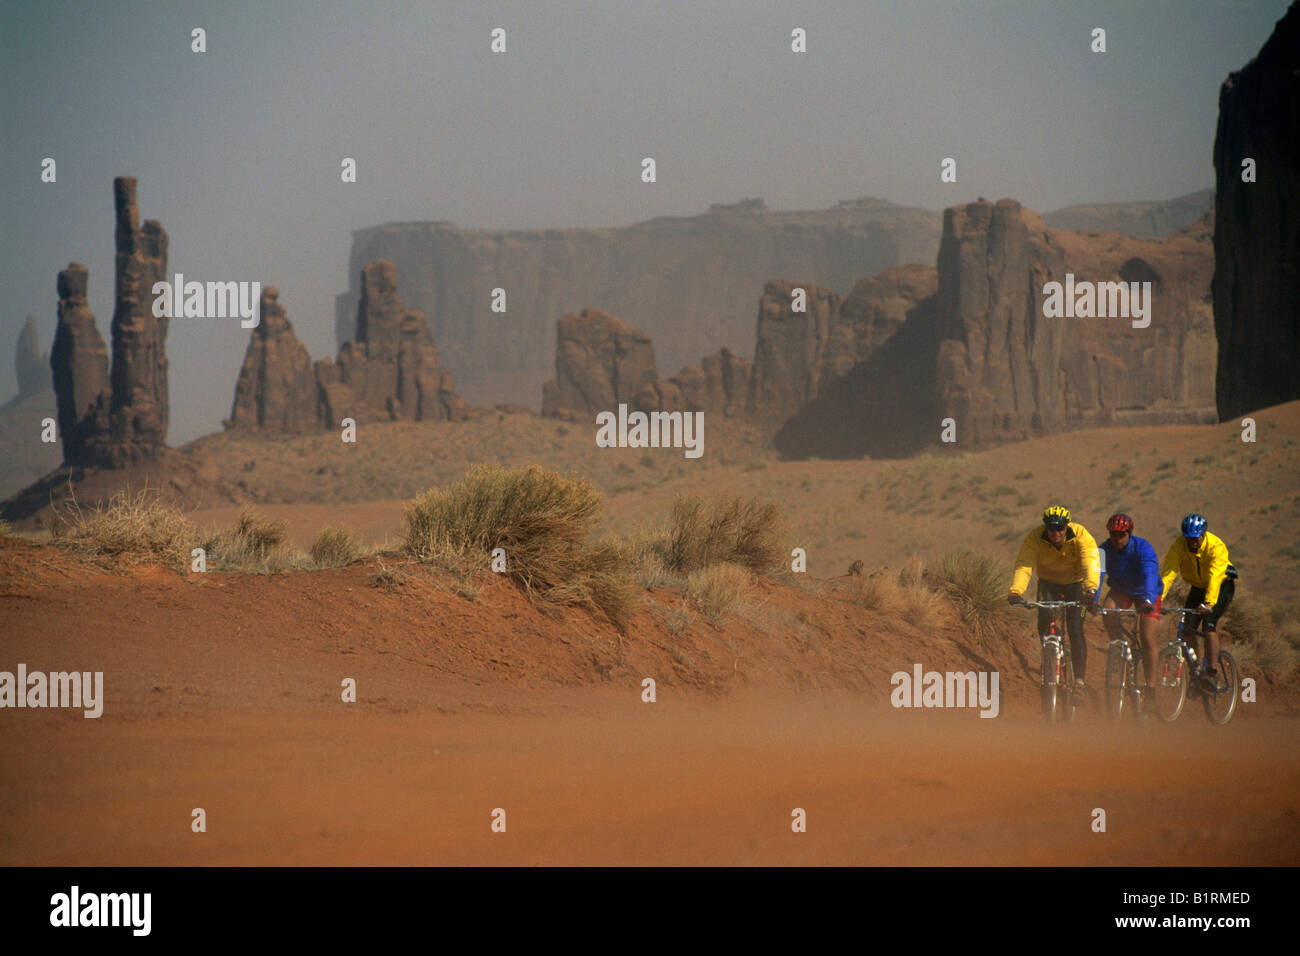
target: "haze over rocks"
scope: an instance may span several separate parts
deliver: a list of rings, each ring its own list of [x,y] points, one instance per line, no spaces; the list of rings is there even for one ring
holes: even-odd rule
[[[1224,419],[1300,397],[1300,203],[1300,37],[1300,3],[1293,3],[1257,56],[1244,69],[1230,74],[1220,89],[1218,124],[1213,152],[1217,184],[1214,240],[1215,270],[1213,281],[1214,316],[1218,339],[1217,410]],[[1243,181],[1243,161],[1255,161],[1254,181]]]
[[[48,366],[48,356],[42,357],[39,348],[39,337],[35,316],[28,315],[17,341],[15,351],[15,368],[18,391],[15,398],[19,401],[51,387],[51,382]]]
[[[491,231],[464,229],[447,222],[395,223],[354,231],[350,270],[356,277],[365,263],[381,258],[394,262],[403,276],[406,299],[426,314],[467,396],[478,404],[509,402],[536,407],[538,389],[550,377],[555,319],[595,304],[655,338],[664,367],[681,368],[726,345],[745,355],[754,347],[753,296],[771,276],[796,275],[828,288],[848,290],[857,279],[903,262],[933,261],[940,235],[937,214],[870,199],[845,202],[827,210],[775,213],[756,200],[714,207],[698,216],[660,218],[620,228]],[[356,285],[337,300],[339,341],[344,341],[361,292]],[[507,312],[491,312],[491,292],[498,287],[507,293]]]

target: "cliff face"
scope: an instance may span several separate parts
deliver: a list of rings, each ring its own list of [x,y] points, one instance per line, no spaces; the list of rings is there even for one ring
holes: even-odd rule
[[[756,344],[752,307],[754,291],[773,275],[797,275],[816,285],[847,292],[859,277],[905,262],[932,262],[938,247],[939,222],[935,213],[864,199],[819,212],[774,213],[755,202],[716,207],[701,216],[658,219],[623,228],[493,232],[462,229],[448,223],[391,224],[354,232],[350,274],[356,277],[367,262],[385,258],[397,265],[408,304],[428,314],[446,364],[456,369],[461,389],[477,404],[535,404],[540,386],[550,375],[555,319],[595,303],[652,336],[665,368],[681,368],[727,344],[748,355]],[[355,286],[338,300],[339,340],[349,338],[361,288]],[[491,312],[492,289],[505,289],[507,312]]]
[[[1135,238],[1160,238],[1169,236],[1194,224],[1214,208],[1216,190],[1209,188],[1168,200],[1074,205],[1043,214],[1042,219],[1049,228],[1083,232],[1094,231],[1116,232]]]
[[[1047,229],[1040,218],[1010,199],[995,204],[980,202],[947,210],[938,264],[936,405],[939,415],[956,419],[961,444],[1009,440],[1104,423],[1161,423],[1213,421],[1215,345],[1209,299],[1212,253],[1204,223],[1165,240],[1139,240],[1112,234],[1080,234]],[[1067,274],[1081,282],[1151,282],[1150,326],[1136,329],[1129,317],[1047,317],[1044,307],[1046,282],[1068,283]]]
[[[1224,419],[1300,397],[1300,216],[1300,53],[1300,3],[1293,3],[1255,59],[1239,72],[1232,73],[1221,87],[1214,153],[1217,186],[1214,241],[1215,269],[1213,281],[1214,320],[1218,338],[1217,411]],[[1255,160],[1255,182],[1243,182],[1243,160]]]

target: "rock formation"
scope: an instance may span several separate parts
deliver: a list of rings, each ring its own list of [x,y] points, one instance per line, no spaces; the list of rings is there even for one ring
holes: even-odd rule
[[[167,280],[168,235],[157,221],[147,219],[141,226],[136,201],[137,179],[119,176],[114,181],[116,220],[116,268],[115,307],[112,323],[112,391],[109,441],[102,443],[102,463],[111,467],[153,459],[164,445],[168,423],[168,367],[165,348],[168,318],[153,316],[153,284]]]
[[[858,458],[864,456],[903,457],[934,441],[938,419],[935,408],[938,339],[936,324],[937,271],[934,267],[906,266],[890,269],[876,277],[859,282],[843,304],[833,340],[840,344],[827,352],[819,394],[780,426],[772,441],[779,452],[787,457]]]
[[[1214,320],[1218,338],[1217,412],[1224,419],[1300,397],[1300,209],[1296,208],[1300,190],[1300,95],[1300,3],[1292,4],[1256,57],[1240,71],[1231,73],[1220,89],[1218,126],[1213,150],[1217,185],[1214,241],[1215,271],[1213,282]],[[1254,160],[1254,182],[1243,181],[1243,162]]]
[[[65,463],[74,466],[95,465],[100,445],[107,440],[111,391],[108,351],[87,303],[88,269],[80,263],[72,263],[58,275],[58,323],[50,358],[58,413],[57,419]]]
[[[747,404],[747,416],[757,423],[778,425],[817,396],[823,378],[828,351],[838,320],[841,299],[831,290],[805,282],[770,281],[765,284],[759,305],[756,336],[757,341]],[[801,292],[803,310],[795,311],[799,306]]]
[[[623,228],[484,231],[428,222],[390,224],[354,231],[350,270],[356,278],[367,263],[383,258],[396,264],[408,305],[428,315],[445,363],[456,370],[458,384],[467,398],[482,406],[506,402],[535,405],[542,384],[553,376],[554,320],[594,303],[654,337],[662,369],[681,369],[726,343],[744,355],[754,348],[753,293],[770,276],[796,276],[843,293],[859,278],[905,262],[934,262],[941,222],[937,212],[900,207],[880,200],[860,200],[813,212],[772,212],[755,199],[740,203],[716,206],[703,215],[655,219]],[[338,342],[351,338],[361,287],[356,283],[337,301]],[[507,312],[491,312],[493,289],[505,290]]]
[[[301,432],[318,426],[316,383],[309,353],[296,337],[285,310],[278,302],[278,290],[272,286],[265,286],[261,295],[259,324],[254,327],[237,383],[229,427],[263,429],[284,433]]]
[[[687,411],[702,411],[731,418],[741,417],[745,414],[752,372],[752,363],[734,354],[730,349],[723,347],[718,353],[704,357],[699,364],[687,366],[669,380],[676,387],[680,397],[679,404],[671,407]]]
[[[996,203],[979,202],[947,210],[939,258],[937,412],[958,422],[959,442],[966,446],[1107,423],[1148,424],[1213,420],[1213,392],[1209,382],[1216,355],[1208,296],[1212,257],[1204,225],[1194,226],[1167,240],[1137,240],[1111,233],[1082,235],[1047,229],[1040,218],[1010,199]],[[1087,282],[1152,282],[1151,324],[1135,329],[1129,317],[1045,318],[1043,285],[1064,280],[1068,272]]]
[[[263,290],[261,323],[254,328],[238,383],[228,428],[290,433],[316,428],[337,428],[344,417],[362,421],[444,421],[465,419],[471,411],[456,393],[450,372],[439,367],[438,351],[424,313],[407,309],[397,291],[397,271],[390,262],[380,261],[368,264],[362,272],[362,294],[356,317],[357,338],[342,345],[336,360],[325,359],[312,364],[308,352],[297,339],[273,286]]]
[[[47,362],[43,361],[39,349],[39,339],[35,316],[29,315],[19,336],[15,351],[15,366],[18,388],[16,400],[20,401],[39,392],[50,388],[50,379]]]
[[[555,378],[543,385],[542,415],[546,417],[585,420],[599,411],[616,410],[619,404],[635,405],[641,388],[659,381],[650,337],[628,323],[599,309],[585,309],[579,314],[564,315],[557,323],[555,363]]]
[[[116,218],[115,307],[111,326],[112,361],[109,367],[105,347],[86,302],[87,268],[75,262],[59,274],[59,324],[50,358],[59,412],[60,433],[64,444],[64,460],[67,465],[116,468],[156,459],[164,447],[168,418],[168,390],[165,345],[168,319],[153,316],[153,283],[166,280],[168,236],[159,223],[150,219],[140,226],[134,178],[120,177],[113,180]]]

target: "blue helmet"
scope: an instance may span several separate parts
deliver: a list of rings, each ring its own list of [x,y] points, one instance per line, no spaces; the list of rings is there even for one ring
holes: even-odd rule
[[[1199,538],[1206,532],[1208,525],[1207,519],[1202,515],[1198,513],[1190,513],[1184,517],[1181,523],[1181,532],[1184,537],[1193,538]]]

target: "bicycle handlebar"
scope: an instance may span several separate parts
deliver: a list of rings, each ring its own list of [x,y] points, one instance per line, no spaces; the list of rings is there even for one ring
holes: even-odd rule
[[[1100,608],[1096,613],[1103,615],[1113,614],[1124,615],[1131,615],[1136,616],[1141,612],[1136,608]]]
[[[1052,609],[1066,607],[1083,607],[1082,602],[1074,601],[1059,601],[1039,602],[1021,601],[1020,606],[1033,609]]]

